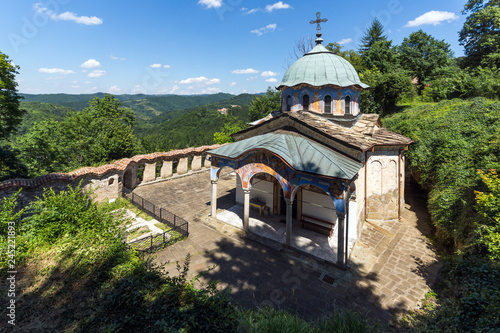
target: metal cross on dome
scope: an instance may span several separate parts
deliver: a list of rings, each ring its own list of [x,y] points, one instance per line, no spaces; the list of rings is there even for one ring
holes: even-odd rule
[[[311,19],[310,24],[317,24],[316,30],[321,30],[320,22],[321,23],[327,22],[327,20],[326,18],[322,19],[320,19],[320,12],[317,12],[316,15],[317,19],[316,20],[312,20]]]

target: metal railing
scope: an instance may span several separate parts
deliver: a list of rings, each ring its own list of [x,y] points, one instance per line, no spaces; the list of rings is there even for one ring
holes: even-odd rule
[[[129,243],[129,248],[134,248],[143,252],[152,252],[160,248],[173,244],[189,235],[189,226],[188,222],[163,208],[156,207],[153,203],[132,192],[126,195],[127,199],[138,208],[154,218],[159,222],[164,224],[171,228],[171,229],[160,234],[151,235],[134,241]]]

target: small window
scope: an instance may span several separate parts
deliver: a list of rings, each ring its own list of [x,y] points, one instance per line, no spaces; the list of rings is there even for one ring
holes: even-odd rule
[[[309,110],[309,103],[310,99],[308,94],[304,95],[302,101],[303,99],[303,110]]]
[[[331,113],[331,111],[332,97],[330,95],[326,95],[324,99],[324,113]]]
[[[286,102],[286,110],[284,111],[290,111],[291,109],[291,95],[287,95]]]
[[[350,106],[351,99],[350,96],[346,96],[345,99],[345,114],[349,114],[351,113]]]

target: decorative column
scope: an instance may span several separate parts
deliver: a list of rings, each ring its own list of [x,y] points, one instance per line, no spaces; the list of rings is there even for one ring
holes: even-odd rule
[[[244,208],[243,227],[245,232],[248,232],[249,230],[249,219],[250,199],[250,189],[243,189],[244,195]]]
[[[345,231],[345,214],[341,213],[337,211],[338,223],[338,238],[337,259],[337,263],[340,267],[345,265],[345,257],[344,253],[345,243]]]
[[[286,244],[287,246],[291,246],[292,242],[292,209],[293,201],[290,199],[285,198],[286,206]]]
[[[217,180],[211,180],[211,216],[215,218],[216,218],[217,204]]]

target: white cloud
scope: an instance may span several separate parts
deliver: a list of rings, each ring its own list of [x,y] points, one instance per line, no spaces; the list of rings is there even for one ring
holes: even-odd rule
[[[209,79],[203,76],[199,76],[201,77],[194,78],[190,78],[183,80],[179,81],[180,84],[199,84],[208,85],[220,83],[220,79],[217,78]]]
[[[45,7],[42,7],[42,3],[36,3],[34,6],[35,10],[40,13],[44,13],[51,19],[55,21],[62,20],[69,21],[73,21],[80,24],[89,25],[99,25],[103,23],[102,19],[95,16],[78,16],[77,14],[70,12],[65,12],[60,14],[56,14],[51,10]]]
[[[118,60],[123,61],[127,59],[123,57],[119,58],[121,57],[115,57],[117,56],[110,55],[110,58],[113,60]]]
[[[212,8],[220,8],[222,5],[222,0],[199,0],[198,3],[199,4],[206,6],[207,9]]]
[[[457,15],[451,12],[441,11],[436,11],[432,10],[420,16],[415,19],[408,22],[404,27],[416,27],[422,25],[431,24],[435,26],[440,24],[444,21],[450,22],[454,20],[458,20],[459,18]]]
[[[234,70],[230,73],[235,74],[254,74],[260,72],[256,70],[251,68],[246,68],[248,69],[240,69]]]
[[[68,70],[57,68],[40,68],[39,67],[38,72],[42,73],[53,74],[61,74],[65,75],[69,74],[73,74],[76,73],[72,70]]]
[[[158,63],[154,64],[152,64],[148,67],[154,68],[158,68],[162,67],[162,64]]]
[[[221,89],[213,87],[210,87],[201,91],[202,94],[213,94],[221,92]]]
[[[351,43],[353,40],[350,38],[343,38],[345,39],[340,39],[342,40],[338,41],[338,44],[343,45]]]
[[[119,92],[123,89],[118,88],[115,84],[114,86],[110,87],[108,90],[110,93]]]
[[[278,81],[276,78],[270,78],[265,80],[266,82],[275,83]]]
[[[251,81],[257,78],[258,78],[258,76],[254,76],[246,79],[247,81]]]
[[[228,85],[232,86],[236,86],[238,84],[236,82],[232,82]]]
[[[263,35],[264,33],[271,32],[275,30],[277,26],[277,24],[268,24],[267,26],[257,29],[251,30],[251,33],[254,33],[258,35],[259,36]]]
[[[164,65],[163,64],[163,68],[167,68],[166,69],[170,68],[170,65],[166,65],[168,64]]]
[[[261,73],[261,76],[265,77],[269,77],[276,76],[280,73],[269,71],[265,71]]]
[[[84,84],[91,84],[91,81],[85,81]]]
[[[241,9],[245,12],[243,14],[245,15],[249,15],[262,10],[260,9],[262,8],[257,8],[249,9],[245,8],[244,10],[243,8]]]
[[[101,66],[100,62],[94,59],[90,59],[79,66],[82,68],[93,68]]]
[[[282,0],[271,5],[268,5],[265,7],[267,12],[271,12],[276,9],[288,9],[293,8],[288,4],[282,2]]]
[[[95,70],[88,74],[88,77],[95,78],[97,78],[102,76],[107,72],[103,70]]]

